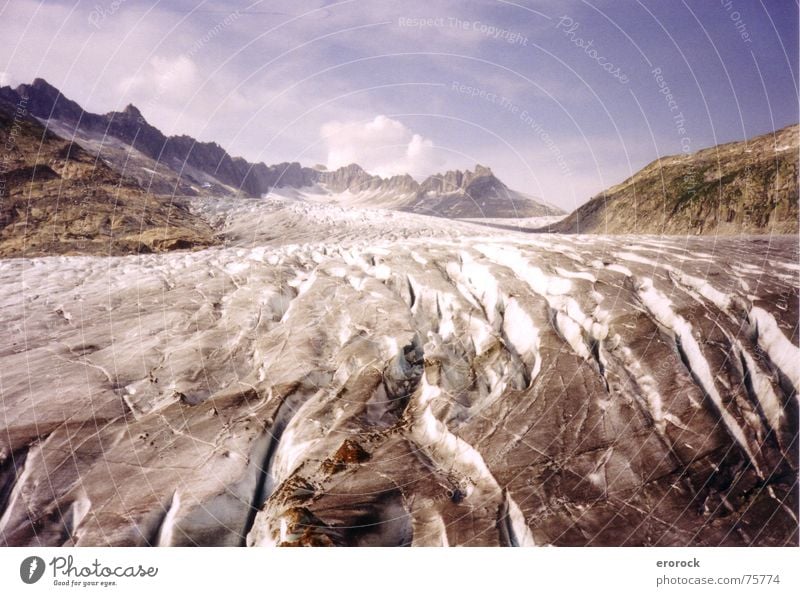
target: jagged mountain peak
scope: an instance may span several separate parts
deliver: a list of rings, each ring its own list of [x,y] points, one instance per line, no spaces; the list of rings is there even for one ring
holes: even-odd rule
[[[61,94],[59,90],[43,78],[36,77],[30,85],[23,84],[19,85],[17,89],[24,88],[31,88],[36,90],[40,92],[49,92],[57,94]]]
[[[370,174],[357,164],[352,163],[332,171],[320,172],[315,170],[311,170],[317,177],[318,181],[326,185],[332,190],[336,192],[340,192],[348,190],[357,192],[383,183],[383,179]]]
[[[355,173],[367,173],[359,164],[355,163],[351,163],[347,165],[339,167],[336,171],[343,171]]]
[[[371,174],[358,164],[352,163],[334,170],[313,170],[317,176],[318,181],[326,185],[332,190],[339,192],[346,190],[354,192],[370,191],[388,194],[393,193],[405,195],[416,193],[420,187],[419,183],[408,173],[397,174],[386,177]]]
[[[445,177],[449,175],[457,175],[474,177],[494,175],[491,168],[480,164],[476,164],[473,170],[468,169],[460,170],[462,169],[448,170],[443,173],[432,174],[429,178],[434,177]]]
[[[495,182],[499,189],[507,189],[503,183],[496,177],[490,168],[477,163],[473,171],[467,170],[449,170],[443,174],[439,173],[429,176],[421,185],[421,191],[428,193],[461,193],[466,192],[472,183],[479,179],[490,179],[491,182]]]
[[[57,106],[62,109],[68,107],[70,112],[83,111],[77,103],[68,99],[55,87],[42,78],[35,78],[31,84],[24,83],[17,86],[15,90],[16,94],[21,98],[26,98],[28,102],[34,106],[43,105],[50,105],[54,108]]]
[[[37,78],[30,84],[21,84],[15,89],[5,88],[7,98],[15,103],[25,100],[27,112],[41,119],[56,119],[74,122],[80,121],[84,114],[84,110],[78,103],[67,98],[55,87],[42,78]]]
[[[397,182],[404,181],[402,182],[409,181],[415,181],[413,177],[409,174],[408,173],[405,173],[401,174],[396,174],[388,178],[388,180],[393,181],[399,181]]]
[[[113,123],[112,129],[121,126],[130,128],[127,132],[127,135],[140,128],[147,128],[154,132],[158,130],[147,122],[140,110],[132,104],[128,104],[122,111],[112,111],[105,114],[104,119]]]
[[[140,110],[133,104],[129,104],[123,109],[122,113],[135,118],[139,119],[143,119],[143,116]]]
[[[490,176],[494,175],[490,167],[481,165],[482,164],[476,164],[474,171],[474,174],[476,177],[481,176]]]

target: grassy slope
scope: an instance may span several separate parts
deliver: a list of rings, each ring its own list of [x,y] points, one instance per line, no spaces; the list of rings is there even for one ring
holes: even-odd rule
[[[747,141],[721,145],[700,151],[689,156],[670,156],[653,162],[630,178],[593,198],[562,221],[550,227],[550,231],[569,233],[723,234],[758,233],[798,233],[798,124]]]

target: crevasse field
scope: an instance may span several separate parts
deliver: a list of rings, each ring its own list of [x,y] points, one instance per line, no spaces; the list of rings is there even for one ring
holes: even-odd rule
[[[9,458],[0,473],[0,543],[18,545],[275,545],[785,545],[797,540],[797,426],[800,362],[797,344],[798,245],[796,237],[684,237],[540,235],[398,212],[341,207],[274,196],[263,200],[196,200],[194,204],[224,237],[224,246],[198,251],[124,257],[54,257],[0,260],[0,317],[7,341],[0,347],[1,452]]]

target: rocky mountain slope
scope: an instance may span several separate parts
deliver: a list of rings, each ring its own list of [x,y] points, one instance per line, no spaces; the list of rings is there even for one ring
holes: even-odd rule
[[[79,104],[62,95],[60,91],[42,79],[35,79],[31,85],[24,84],[14,89],[8,87],[0,88],[0,97],[11,103],[17,103],[25,97],[29,113],[47,124],[48,128],[65,138],[79,142],[87,149],[94,152],[129,177],[137,179],[143,187],[159,194],[197,194],[203,190],[219,193],[233,193],[240,189],[247,194],[259,194],[258,189],[249,187],[247,179],[248,164],[235,160],[215,143],[201,143],[188,136],[167,136],[147,122],[137,108],[129,104],[122,112],[111,112],[101,115],[84,111]]]
[[[560,210],[522,193],[510,189],[494,175],[488,167],[477,165],[474,171],[450,171],[430,176],[421,183],[416,182],[410,175],[400,175],[385,179],[368,173],[355,163],[333,171],[312,170],[308,176],[314,182],[310,188],[298,187],[306,192],[302,195],[306,200],[330,201],[349,206],[384,208],[456,219],[471,218],[518,218],[552,216],[562,214]],[[279,179],[272,191],[279,196],[288,185]]]
[[[386,179],[371,175],[354,163],[333,171],[302,166],[297,162],[272,165],[251,162],[230,155],[216,143],[201,142],[188,136],[167,136],[148,123],[136,107],[129,105],[121,112],[111,112],[102,115],[86,112],[75,102],[63,96],[60,91],[42,79],[35,79],[33,84],[0,88],[0,98],[13,104],[26,97],[29,112],[62,137],[75,141],[147,190],[157,194],[184,195],[240,195],[259,198],[274,189],[307,189],[308,194],[318,194],[321,186],[323,194],[349,194],[341,199],[346,204],[397,209],[448,217],[485,217],[502,218],[559,215],[561,211],[527,195],[509,189],[487,168],[478,165],[474,172],[453,171],[430,177],[420,184],[408,175],[399,175]]]
[[[798,533],[798,249],[796,237],[667,238],[653,236],[581,237],[521,234],[413,214],[296,201],[198,198],[192,201],[224,238],[224,245],[203,250],[127,257],[59,257],[0,261],[0,324],[7,334],[0,351],[2,382],[0,450],[0,545],[563,545],[749,545],[798,546]]]
[[[549,231],[571,233],[623,234],[630,233],[683,234],[798,233],[798,175],[800,127],[793,125],[777,131],[745,141],[720,145],[686,156],[672,156],[658,159],[628,179],[593,198],[559,223],[549,226]]]
[[[215,242],[211,228],[197,216],[192,214],[181,201],[159,198],[142,190],[135,181],[125,178],[77,144],[63,139],[49,131],[27,113],[25,101],[12,104],[0,98],[0,146],[3,150],[0,174],[0,256],[32,256],[48,254],[124,254],[206,246]]]
[[[431,176],[421,183],[415,201],[408,206],[409,211],[455,218],[519,218],[563,215],[563,211],[530,196],[510,189],[494,175],[488,167],[477,165],[474,171],[449,171],[442,175]]]

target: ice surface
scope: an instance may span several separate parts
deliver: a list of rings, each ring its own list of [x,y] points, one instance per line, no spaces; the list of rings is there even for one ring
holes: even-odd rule
[[[216,227],[224,243],[202,251],[119,257],[58,257],[0,260],[0,315],[7,339],[0,353],[3,432],[0,439],[0,542],[18,545],[252,544],[437,545],[791,544],[797,540],[795,440],[800,372],[797,330],[797,238],[690,238],[549,236],[409,214],[328,204],[321,198],[288,195],[257,200],[195,200],[192,206]]]

